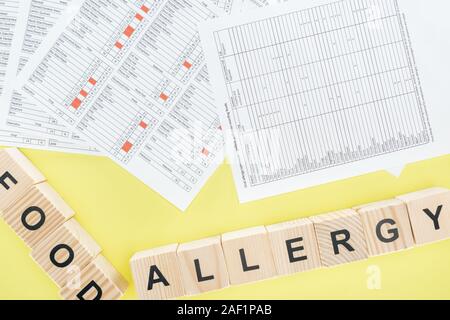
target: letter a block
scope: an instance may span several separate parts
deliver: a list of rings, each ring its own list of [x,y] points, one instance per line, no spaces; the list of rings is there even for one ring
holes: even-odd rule
[[[450,237],[450,190],[443,188],[434,188],[403,195],[396,198],[406,203],[411,223],[416,244],[421,245],[431,242],[439,241]]]
[[[46,179],[22,153],[17,149],[11,148],[0,150],[0,215],[3,215],[3,211],[26,193],[31,186],[45,181]]]
[[[313,222],[309,219],[299,219],[301,220],[292,221],[274,225],[266,226],[268,231],[274,257],[276,268],[279,275],[284,275],[307,271],[312,269],[321,268],[321,263],[319,249],[316,238]]]
[[[171,245],[142,252],[136,254],[131,258],[130,263],[134,281],[138,297],[142,300],[156,300],[171,299],[184,296],[185,292],[182,278],[177,256],[177,252],[178,244]]]
[[[323,265],[328,267],[360,260],[368,258],[368,256],[364,231],[360,217],[356,211],[348,209],[314,217],[311,219],[313,220]]]
[[[60,292],[61,297],[66,300],[116,300],[122,297],[128,286],[127,282],[107,260],[101,255],[99,255],[86,267],[82,270],[80,274],[75,275]]]
[[[54,190],[46,183],[42,183],[37,185],[32,186],[24,196],[4,211],[3,217],[5,221],[28,246],[32,249],[49,234],[54,231],[73,216],[74,212]]]
[[[79,273],[86,266],[102,251],[98,245],[84,229],[73,218],[64,224],[35,247],[31,254],[31,256],[60,288],[66,286],[68,280],[72,279],[73,275]]]
[[[409,248],[414,246],[414,241],[406,205],[402,201],[393,199],[365,205],[358,207],[357,210],[361,217],[366,238],[369,256],[376,256],[394,252]]]
[[[192,295],[203,293],[209,291],[221,289],[227,287],[229,284],[228,274],[224,256],[222,249],[221,240],[220,236],[197,241],[189,243],[181,244],[178,249],[178,261],[179,259],[185,289],[187,294]]]
[[[276,276],[276,270],[267,231],[264,227],[257,227],[229,233],[222,235],[222,244],[231,284],[235,285],[262,280]]]

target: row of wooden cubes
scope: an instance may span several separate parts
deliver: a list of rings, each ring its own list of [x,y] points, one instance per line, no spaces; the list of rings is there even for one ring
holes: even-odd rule
[[[410,248],[414,246],[450,238],[450,191],[442,188],[433,188],[401,196],[390,200],[359,206],[354,208],[275,225],[251,228],[189,243],[171,245],[137,253],[131,258],[130,263],[136,289],[140,299],[170,299],[187,295],[193,295],[224,288],[228,286],[263,280],[272,277],[291,274],[324,267],[330,267]]]
[[[127,282],[101,254],[101,248],[73,217],[75,213],[47,182],[45,178],[33,164],[17,149],[1,149],[0,154],[0,216],[26,244],[31,250],[31,257],[61,289],[60,293],[63,298],[69,300],[108,300],[120,298],[128,286]]]

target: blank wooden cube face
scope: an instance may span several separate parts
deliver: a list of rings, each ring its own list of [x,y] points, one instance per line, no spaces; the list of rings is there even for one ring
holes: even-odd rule
[[[396,198],[406,203],[411,223],[416,244],[420,245],[449,238],[450,236],[450,190],[442,188],[434,188],[403,195]]]
[[[167,246],[137,253],[131,258],[130,263],[137,294],[141,300],[156,300],[171,299],[184,296],[185,292],[179,264],[177,256],[177,252],[178,244]]]
[[[279,275],[286,275],[318,268],[321,267],[320,255],[315,233],[314,226],[311,220],[307,219],[292,221],[266,227],[268,232],[277,271]]]
[[[84,268],[78,276],[73,278],[60,292],[61,297],[66,300],[116,300],[123,296],[128,286],[127,282],[117,270],[101,255],[99,255],[87,266]]]
[[[323,215],[312,218],[314,225],[319,246],[322,264],[328,267],[360,260],[368,258],[366,242],[361,220],[357,212],[353,210],[345,210]]]
[[[3,211],[13,203],[22,197],[31,186],[45,181],[45,177],[37,169],[18,149],[11,148],[9,149],[0,149],[0,214],[3,215]]]
[[[228,275],[224,255],[222,249],[221,240],[220,236],[212,238],[206,239],[180,245],[178,249],[178,257],[185,289],[187,294],[192,295],[203,293],[209,291],[225,288],[229,285]]]
[[[68,281],[72,281],[73,277],[79,274],[83,268],[89,264],[101,251],[100,247],[80,225],[73,218],[65,223],[54,232],[49,235],[44,241],[38,244],[32,252],[31,256],[60,288],[65,287]]]
[[[32,249],[49,234],[54,231],[73,216],[74,212],[54,190],[46,183],[42,183],[32,186],[29,190],[21,199],[17,201],[5,210],[3,217],[5,221],[16,233]]]
[[[236,285],[244,283],[258,281],[276,276],[276,271],[271,248],[267,232],[265,227],[257,227],[249,229],[229,233],[222,235],[222,245],[224,252],[226,262],[231,284]]]
[[[370,256],[375,256],[389,253],[409,248],[415,245],[406,206],[401,200],[391,200],[374,203],[359,207],[357,211],[360,214],[366,236],[368,251]]]

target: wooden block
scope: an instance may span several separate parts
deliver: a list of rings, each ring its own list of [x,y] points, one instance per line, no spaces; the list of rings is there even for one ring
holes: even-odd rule
[[[80,274],[76,274],[60,292],[61,297],[66,300],[116,300],[121,298],[125,292],[128,286],[127,282],[117,270],[101,255],[99,255],[87,266],[82,270]]]
[[[18,149],[12,148],[0,149],[0,214],[3,215],[3,211],[26,193],[31,186],[46,181],[45,177],[37,169]]]
[[[273,277],[276,275],[276,270],[267,231],[264,226],[252,228],[228,233],[222,235],[222,244],[231,284],[234,285],[257,281]]]
[[[314,225],[319,246],[322,264],[328,267],[351,262],[366,259],[368,255],[365,237],[360,216],[356,211],[348,209],[313,217],[312,220]]]
[[[413,231],[413,233],[416,244],[420,245],[445,239],[450,237],[450,190],[443,188],[433,188],[400,196],[396,198],[406,203]]]
[[[406,205],[402,201],[393,199],[392,200],[382,201],[357,207],[357,211],[360,215],[365,233],[369,256],[375,256],[403,250],[414,246],[414,241]]]
[[[37,185],[32,186],[26,194],[19,200],[14,203],[4,211],[3,217],[5,221],[17,234],[32,249],[49,234],[54,231],[73,216],[74,212],[54,190],[46,183],[42,183]]]
[[[75,273],[79,272],[92,261],[102,251],[98,245],[84,229],[79,224],[74,218],[65,223],[36,246],[30,255],[54,281],[61,288],[67,284],[67,280]]]
[[[192,295],[203,293],[209,291],[221,289],[229,286],[228,273],[222,248],[220,236],[183,244],[178,247],[177,253],[184,285],[187,294]]]
[[[315,233],[313,222],[309,219],[301,219],[269,226],[265,226],[268,232],[274,258],[276,268],[279,275],[284,275],[307,271],[312,269],[321,268],[321,263],[319,249]]]
[[[167,246],[137,253],[131,258],[130,263],[136,289],[139,299],[144,300],[156,300],[171,299],[184,296],[185,292],[179,264],[178,262],[177,253],[178,244],[175,244]]]

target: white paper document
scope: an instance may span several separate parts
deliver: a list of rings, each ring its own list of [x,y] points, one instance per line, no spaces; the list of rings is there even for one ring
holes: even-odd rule
[[[232,166],[240,200],[244,202],[258,199],[391,167],[400,167],[408,163],[448,153],[450,145],[449,133],[450,103],[449,77],[450,69],[450,23],[448,17],[450,2],[443,0],[347,0],[337,1],[303,0],[259,10],[250,15],[238,15],[207,22],[201,25],[201,37],[226,139],[227,153]]]
[[[0,145],[33,148],[57,151],[93,154],[100,154],[97,150],[86,143],[76,134],[67,129],[62,123],[17,91],[11,91],[6,87],[0,105],[0,114],[2,129],[0,133]],[[4,69],[5,80],[8,85],[12,85],[17,75],[37,49],[49,31],[67,8],[71,5],[72,1],[80,4],[81,0],[58,1],[54,0],[21,0],[17,2],[23,4],[9,45],[5,50],[12,55]]]
[[[221,128],[214,103],[214,95],[210,87],[197,27],[199,22],[218,16],[217,8],[209,1],[192,0],[188,1],[173,0],[159,1],[141,0],[127,1],[85,0],[78,11],[66,15],[56,26],[20,74],[17,88],[64,123],[71,129],[78,132],[96,147],[181,209],[185,210],[223,159],[223,142]]]

